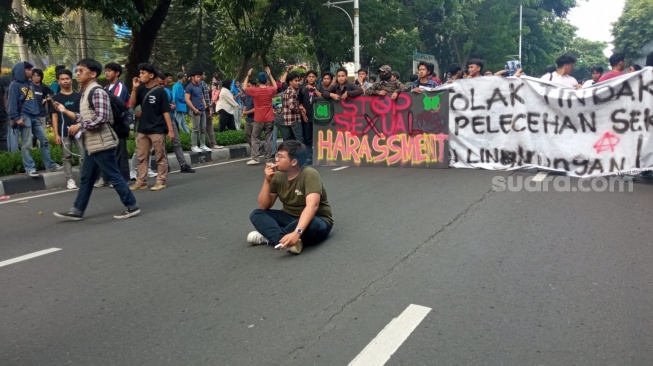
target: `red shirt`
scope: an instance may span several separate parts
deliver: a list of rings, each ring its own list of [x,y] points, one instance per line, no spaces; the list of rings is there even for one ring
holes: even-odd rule
[[[274,116],[272,106],[272,99],[276,94],[277,88],[273,87],[251,87],[245,89],[245,93],[253,98],[254,104],[254,121],[261,123],[274,121]]]
[[[611,71],[607,73],[601,76],[601,77],[598,81],[598,82],[602,82],[619,76],[623,75],[626,73],[619,71]]]

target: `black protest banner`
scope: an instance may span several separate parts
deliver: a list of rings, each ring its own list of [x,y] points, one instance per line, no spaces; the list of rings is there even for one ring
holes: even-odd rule
[[[321,165],[445,168],[449,167],[449,91],[409,93],[400,93],[395,101],[388,96],[361,96],[340,101],[318,98],[314,107],[314,165]]]

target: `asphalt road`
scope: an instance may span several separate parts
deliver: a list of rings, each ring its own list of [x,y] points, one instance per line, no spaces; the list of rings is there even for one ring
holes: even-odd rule
[[[385,328],[412,304],[430,308],[385,365],[653,365],[653,310],[652,183],[637,181],[632,192],[494,192],[491,178],[510,174],[462,169],[441,170],[319,167],[334,211],[335,225],[329,240],[296,256],[264,246],[250,248],[244,240],[252,229],[248,219],[263,179],[262,167],[247,167],[242,160],[199,169],[196,175],[171,174],[166,191],[136,191],[142,215],[125,221],[111,218],[123,209],[113,189],[96,189],[83,222],[60,222],[51,212],[69,208],[74,198],[73,191],[38,197],[27,194],[0,205],[0,262],[53,247],[62,250],[0,267],[0,365],[348,365]],[[534,175],[530,173],[512,173],[512,177]]]

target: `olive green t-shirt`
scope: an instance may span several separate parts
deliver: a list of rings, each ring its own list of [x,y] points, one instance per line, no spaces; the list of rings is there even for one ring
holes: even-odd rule
[[[270,193],[276,193],[283,204],[283,210],[293,216],[299,217],[306,206],[306,195],[313,193],[317,193],[321,195],[319,206],[315,215],[324,220],[331,226],[333,226],[332,210],[327,199],[327,193],[324,187],[319,174],[316,170],[310,167],[301,168],[299,175],[292,180],[288,181],[286,173],[282,172],[276,172],[271,182],[270,189]]]

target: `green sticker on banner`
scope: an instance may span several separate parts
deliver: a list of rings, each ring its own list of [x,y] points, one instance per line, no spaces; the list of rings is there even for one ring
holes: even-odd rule
[[[435,111],[439,110],[440,102],[440,97],[441,93],[431,98],[429,98],[429,96],[425,94],[424,97],[423,101],[424,105],[424,110],[427,111],[431,110]]]
[[[333,113],[330,101],[316,101],[314,108],[314,120],[319,121],[331,121]]]

